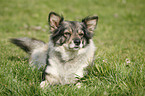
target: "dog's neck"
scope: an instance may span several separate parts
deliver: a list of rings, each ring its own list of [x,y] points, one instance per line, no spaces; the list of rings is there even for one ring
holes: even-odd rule
[[[61,56],[60,57],[62,60],[67,61],[71,60],[77,57],[78,55],[78,51],[74,51],[66,50],[64,46],[58,46],[60,47],[56,47],[54,48],[56,52],[58,52]]]

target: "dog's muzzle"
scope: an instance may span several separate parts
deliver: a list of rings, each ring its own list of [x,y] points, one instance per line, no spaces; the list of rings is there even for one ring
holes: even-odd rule
[[[72,41],[69,45],[69,49],[74,50],[80,50],[78,49],[82,48],[82,41],[79,39],[76,39],[72,40]]]

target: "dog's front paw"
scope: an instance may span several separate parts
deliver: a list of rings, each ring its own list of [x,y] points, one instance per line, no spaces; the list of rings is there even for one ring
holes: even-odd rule
[[[77,88],[81,88],[82,87],[82,83],[79,82],[76,84]]]
[[[43,88],[47,86],[48,86],[48,82],[46,80],[44,81],[43,81],[40,83],[40,87]]]

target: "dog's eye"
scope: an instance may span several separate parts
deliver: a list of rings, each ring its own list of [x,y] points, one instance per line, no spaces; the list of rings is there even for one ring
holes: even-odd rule
[[[84,34],[85,33],[81,33],[78,35],[82,37]]]

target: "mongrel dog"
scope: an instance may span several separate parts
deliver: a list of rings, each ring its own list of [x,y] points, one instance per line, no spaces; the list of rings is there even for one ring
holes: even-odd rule
[[[24,37],[25,38],[15,38],[11,39],[11,42],[18,46],[28,53],[30,54],[30,60],[29,60],[31,65],[38,68],[44,67],[45,69],[44,68],[43,80],[40,85],[42,87],[49,85],[61,84],[65,84],[76,83],[77,79],[76,77],[83,77],[84,72],[85,73],[84,69],[92,63],[95,51],[95,46],[92,39],[93,35],[93,32],[96,27],[98,20],[98,16],[89,17],[83,18],[82,22],[72,21],[64,21],[63,17],[53,12],[50,12],[48,19],[49,24],[51,33],[50,39],[48,43],[43,43],[45,42],[36,39]],[[43,66],[47,65],[46,66],[46,67]]]

